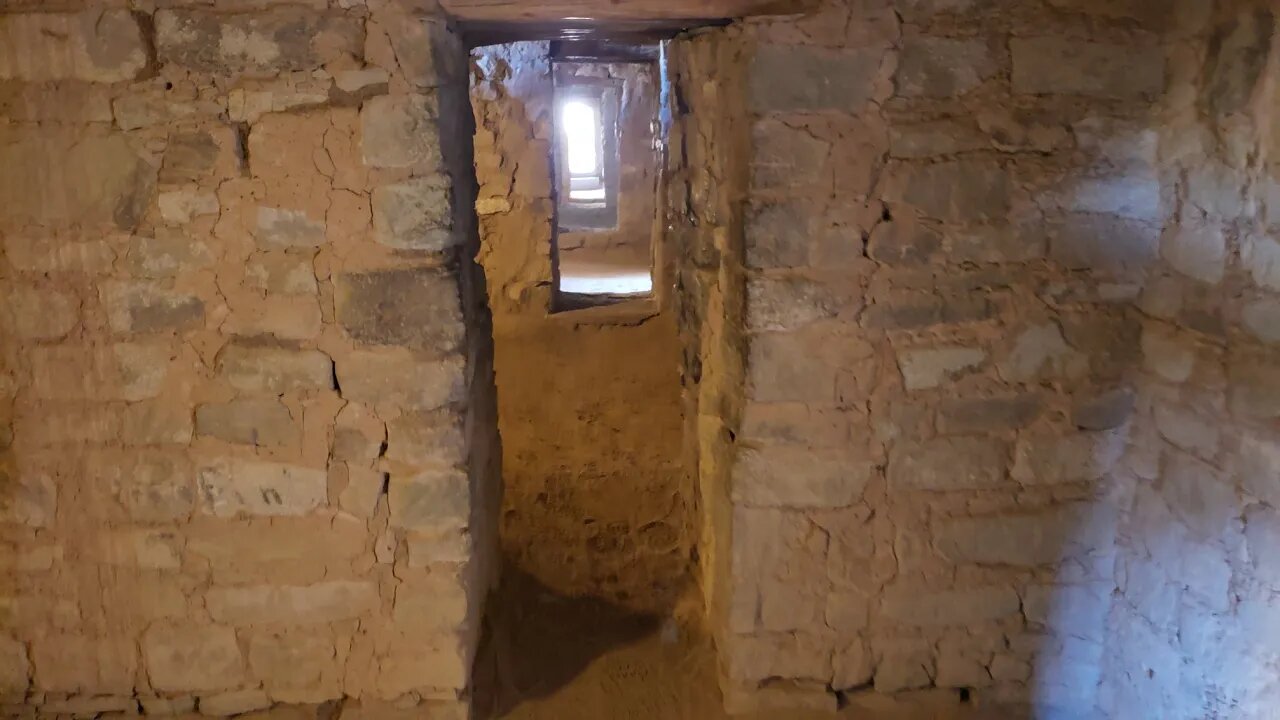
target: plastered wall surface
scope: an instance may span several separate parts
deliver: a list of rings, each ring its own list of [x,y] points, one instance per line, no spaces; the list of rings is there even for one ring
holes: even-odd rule
[[[887,708],[888,699],[960,698],[1013,717],[1264,717],[1274,701],[1273,587],[1266,560],[1277,472],[1274,252],[1275,35],[1273,9],[1257,3],[950,2],[830,2],[808,17],[748,23],[676,43],[688,176],[672,208],[698,218],[683,265],[686,367],[703,375],[698,400],[702,583],[720,653],[727,700],[732,707],[835,707],[838,694],[859,709]]]
[[[0,597],[0,693],[5,703],[64,713],[114,711],[240,713],[278,702],[314,703],[344,697],[431,703],[435,711],[462,718],[483,597],[492,583],[498,462],[489,332],[482,279],[469,259],[475,254],[464,51],[443,24],[393,3],[258,3],[123,3],[8,3],[0,14]]]
[[[659,297],[636,312],[602,308],[604,315],[552,314],[553,171],[552,75],[548,44],[531,42],[481,48],[473,52],[472,101],[476,119],[475,165],[480,187],[477,203],[481,244],[479,259],[485,270],[494,318],[499,415],[504,457],[504,490],[501,535],[507,568],[528,574],[554,594],[602,598],[633,611],[661,614],[672,609],[691,585],[691,494],[682,456],[682,411],[676,314],[663,306],[662,274],[655,280]],[[652,170],[647,185],[627,183],[623,189],[640,197],[623,198],[624,218],[647,204],[646,234],[652,230],[655,203]],[[649,263],[647,234],[641,263]]]

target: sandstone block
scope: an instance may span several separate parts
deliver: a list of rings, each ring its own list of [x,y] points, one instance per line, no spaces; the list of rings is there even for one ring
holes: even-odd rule
[[[130,12],[124,9],[96,9],[72,14],[17,13],[0,18],[0,79],[34,82],[77,80],[108,83],[133,80],[147,65],[147,51],[139,24]]]
[[[460,418],[456,413],[444,410],[428,413],[406,413],[387,424],[388,435],[386,453],[387,459],[417,467],[456,467],[466,463],[465,447]]]
[[[176,132],[170,135],[165,151],[159,177],[161,183],[172,185],[194,184],[208,181],[217,164],[222,151],[218,139],[210,131],[197,130]]]
[[[835,317],[842,312],[857,307],[847,280],[840,284],[833,281],[794,277],[781,278],[753,278],[748,280],[747,295],[747,321],[750,328],[758,330],[778,330],[797,329],[817,321]]]
[[[0,182],[0,204],[7,208],[0,225],[7,227],[41,226],[53,228],[113,226],[127,231],[137,226],[150,201],[156,178],[156,170],[124,134],[91,135],[60,129],[16,129],[0,132],[0,168],[52,168],[52,172],[27,174]]]
[[[763,45],[758,48],[748,71],[748,90],[752,109],[758,113],[791,111],[856,110],[882,93],[879,77],[884,51],[878,49],[844,50],[840,51],[801,45]]]
[[[203,513],[223,517],[241,515],[303,515],[327,503],[327,474],[323,470],[233,458],[225,458],[210,462],[199,469],[197,477]]]
[[[1033,585],[1026,588],[1023,594],[1023,611],[1028,622],[1037,624],[1054,631],[1100,642],[1104,641],[1104,625],[1111,599],[1111,588],[1100,583],[1093,585]]]
[[[1198,541],[1217,541],[1229,532],[1238,532],[1241,503],[1232,483],[1213,466],[1185,454],[1172,453],[1167,461],[1161,497],[1172,512],[1191,532],[1192,537]]]
[[[919,390],[937,387],[961,372],[973,370],[986,361],[987,353],[979,348],[953,347],[905,349],[898,354],[898,362],[907,390]]]
[[[1005,442],[976,438],[941,438],[918,443],[897,443],[890,454],[888,476],[891,487],[896,490],[955,491],[969,489],[985,489],[999,486],[1005,482],[1008,459],[1008,448]]]
[[[17,270],[42,273],[57,272],[71,272],[89,275],[99,275],[110,271],[116,260],[115,250],[104,240],[77,241],[53,237],[34,237],[16,234],[2,239],[8,262]]]
[[[187,532],[187,550],[207,561],[216,571],[249,565],[298,567],[302,566],[349,565],[351,560],[365,551],[368,533],[365,521],[343,516],[310,515],[302,517],[281,516],[240,520],[205,520],[192,525]]]
[[[1003,166],[989,161],[971,160],[955,160],[928,164],[900,162],[889,167],[886,194],[889,199],[911,206],[928,218],[954,222],[971,222],[1000,219],[1007,217],[1012,189],[1008,171]]]
[[[301,434],[287,408],[277,400],[240,399],[224,403],[202,405],[196,409],[195,434],[217,438],[233,443],[262,446],[285,446],[298,444]]]
[[[188,187],[159,193],[158,206],[163,220],[172,225],[180,225],[190,223],[195,217],[218,214],[220,207],[216,194],[211,191],[203,191]]]
[[[1038,394],[1028,393],[1012,396],[985,398],[945,399],[939,406],[937,419],[939,432],[945,434],[983,433],[1016,430],[1031,424],[1041,414],[1042,400]]]
[[[399,95],[374,97],[364,103],[360,116],[364,164],[373,167],[401,168],[427,164],[429,170],[436,170],[442,161],[439,133],[437,124],[438,110],[434,97],[426,95]]]
[[[928,647],[918,642],[893,643],[881,651],[876,669],[873,685],[877,693],[890,694],[930,686],[936,673],[933,654]]]
[[[466,622],[469,611],[469,599],[465,579],[459,571],[448,572],[437,568],[429,574],[412,576],[397,586],[393,607],[393,621],[398,629],[408,635],[430,636],[435,633],[447,632],[462,626]]]
[[[1021,438],[1014,452],[1013,478],[1024,484],[1038,484],[1094,482],[1106,476],[1124,453],[1124,438],[1118,433],[1081,433],[1063,437],[1027,436]]]
[[[222,329],[229,334],[253,337],[270,335],[281,340],[310,340],[319,335],[323,328],[323,316],[317,298],[306,296],[267,296],[236,305]]]
[[[1196,364],[1196,348],[1190,334],[1181,334],[1153,324],[1144,328],[1141,338],[1141,346],[1144,367],[1167,381],[1181,383],[1189,380]]]
[[[838,690],[849,689],[865,685],[871,682],[875,667],[873,655],[865,642],[859,639],[854,641],[847,647],[837,652],[833,659],[833,674],[832,687]]]
[[[784,677],[811,680],[828,681],[832,675],[831,650],[832,639],[804,633],[779,633],[753,636],[735,635],[725,638],[722,650],[728,675],[735,680],[758,682],[773,677]]]
[[[836,447],[845,445],[849,442],[850,420],[848,413],[834,408],[813,407],[800,403],[767,403],[751,402],[744,408],[740,438],[746,441],[758,443],[783,443],[816,447]]]
[[[1074,269],[1088,269],[1117,274],[1133,272],[1150,266],[1157,255],[1160,233],[1157,225],[1116,216],[1089,214],[1071,214],[1050,238],[1049,257],[1066,267]]]
[[[259,689],[250,689],[246,690],[236,690],[200,697],[199,706],[201,713],[208,716],[225,717],[240,715],[269,707],[273,703],[265,692]]]
[[[33,687],[40,691],[54,693],[89,694],[128,694],[132,691],[137,664],[137,651],[135,642],[128,638],[107,636],[71,635],[52,633],[31,642],[30,660],[34,670]]]
[[[1072,378],[1083,376],[1088,370],[1088,358],[1068,345],[1059,326],[1051,321],[1029,327],[1016,336],[1013,346],[1007,355],[997,363],[997,369],[1002,378],[1010,382],[1027,382],[1039,377]]]
[[[92,543],[86,550],[85,554],[103,564],[119,566],[172,571],[180,568],[183,538],[174,531],[139,529],[107,532],[92,538]]]
[[[326,354],[313,350],[301,350],[273,346],[229,345],[218,355],[218,374],[233,387],[244,392],[280,395],[285,393],[309,390],[331,389],[333,385],[333,362]]]
[[[33,395],[40,398],[66,400],[123,400],[132,402],[157,397],[170,368],[171,352],[168,343],[137,342],[87,346],[83,345],[44,346],[31,349]]]
[[[136,237],[131,240],[122,265],[131,275],[139,278],[158,279],[173,277],[180,274],[210,267],[214,261],[213,253],[204,242],[187,237],[179,233],[158,231],[156,237]]]
[[[876,261],[895,266],[909,266],[926,264],[938,258],[942,250],[942,237],[938,232],[916,221],[908,219],[894,221],[880,224],[872,231],[868,241],[867,250],[869,256]]]
[[[874,471],[873,464],[844,450],[817,450],[800,447],[771,446],[763,448],[744,448],[739,451],[733,475],[732,496],[735,502],[761,507],[832,508],[849,506],[860,498]]]
[[[113,283],[102,286],[100,293],[102,302],[106,309],[112,330],[119,333],[143,333],[180,332],[196,329],[203,325],[205,318],[205,304],[200,298],[184,293],[172,291],[153,283]]]
[[[1154,97],[1164,90],[1165,62],[1163,47],[1153,44],[1113,44],[1054,37],[1012,38],[1010,45],[1013,61],[1012,83],[1015,92],[1029,94],[1062,94],[1104,98],[1137,99]]]
[[[448,529],[437,532],[408,532],[406,538],[409,557],[409,567],[414,568],[423,568],[443,563],[464,563],[471,557],[471,548],[470,537],[465,531],[456,529]]]
[[[262,681],[272,699],[286,702],[319,701],[341,697],[341,669],[334,639],[325,628],[306,628],[300,631],[279,632],[255,634],[248,644],[248,660],[253,675]]]
[[[257,209],[255,233],[259,245],[267,249],[309,248],[323,245],[326,241],[327,224],[322,220],[312,219],[305,211],[262,206]]]
[[[1160,435],[1175,446],[1210,462],[1217,456],[1221,439],[1220,422],[1190,408],[1161,403],[1154,408],[1155,425]]]
[[[218,690],[237,686],[244,681],[243,661],[234,631],[230,627],[156,624],[143,635],[141,644],[144,661],[152,687],[163,692],[184,692]]]
[[[253,254],[246,266],[245,275],[245,287],[271,295],[315,295],[318,289],[312,254],[273,251]]]
[[[347,399],[379,406],[393,406],[408,411],[429,411],[463,399],[463,360],[455,355],[437,359],[422,359],[406,352],[356,351],[337,362],[337,375],[343,396]]]
[[[1262,235],[1252,235],[1247,239],[1242,248],[1241,256],[1244,265],[1257,285],[1266,289],[1280,291],[1280,242],[1272,238]]]
[[[63,337],[74,328],[79,321],[80,302],[74,295],[54,288],[25,285],[13,285],[0,290],[5,295],[4,320],[11,332],[19,338],[45,340]]]
[[[372,204],[375,239],[382,244],[396,249],[441,252],[463,241],[459,233],[454,232],[452,216],[452,197],[445,177],[418,178],[401,183],[379,187],[372,192]]]
[[[185,453],[148,451],[140,454],[130,453],[127,457],[114,462],[107,460],[101,469],[103,480],[121,505],[130,519],[143,522],[164,522],[188,517],[194,506],[195,498],[190,461]]]
[[[1113,429],[1125,424],[1132,415],[1137,397],[1131,388],[1117,388],[1094,395],[1077,398],[1072,407],[1072,421],[1079,429],[1098,431]]]
[[[52,477],[45,472],[15,470],[9,467],[0,466],[0,478],[6,491],[0,496],[0,521],[38,528],[46,527],[53,522],[57,506],[57,488]]]
[[[897,585],[886,588],[880,610],[884,616],[899,624],[917,626],[968,626],[1000,620],[1019,613],[1021,601],[1016,591],[1010,586],[994,586],[937,591],[926,588]]]
[[[373,516],[386,486],[387,478],[385,473],[355,466],[347,465],[345,469],[347,483],[339,496],[339,505],[346,512],[358,518],[369,518]]]
[[[307,586],[254,585],[210,589],[206,594],[206,602],[210,615],[217,621],[237,625],[253,625],[276,624],[301,625],[333,622],[362,617],[378,608],[378,593],[376,584],[370,581],[344,581],[322,582]]]
[[[1081,503],[1057,507],[1029,514],[958,518],[939,521],[935,528],[935,547],[952,562],[1029,567],[1056,563],[1067,557],[1109,548],[1114,538],[1116,519],[1115,508]]]
[[[980,40],[956,40],[945,38],[918,36],[907,39],[900,57],[896,78],[898,95],[906,97],[948,97],[963,94],[977,87],[997,73],[998,65],[987,43]]]
[[[978,322],[992,318],[996,313],[996,307],[979,293],[957,296],[945,296],[938,294],[924,294],[913,292],[891,292],[877,299],[862,315],[861,321],[864,327],[887,330],[916,330],[935,326]]]
[[[421,88],[437,87],[460,70],[449,63],[451,51],[457,57],[463,57],[457,39],[441,19],[388,13],[375,15],[369,23],[366,53],[371,64],[379,64],[391,71],[402,73],[409,84]]]
[[[821,178],[831,150],[830,144],[818,139],[802,128],[794,128],[779,121],[763,120],[753,126],[753,155],[751,160],[752,190],[790,189],[808,172]]]
[[[813,234],[810,228],[810,219],[816,209],[801,199],[753,206],[749,209],[745,222],[746,262],[749,267],[766,268],[804,267],[809,264],[809,247]]]
[[[443,353],[455,350],[462,339],[464,331],[457,280],[448,273],[433,269],[394,269],[340,275],[334,280],[338,320],[349,336],[360,343],[370,345],[394,345]]]
[[[30,683],[30,666],[25,645],[17,640],[6,637],[0,639],[0,695],[5,697],[25,695]]]
[[[471,498],[469,483],[466,473],[460,470],[450,468],[426,470],[415,475],[405,475],[393,474],[390,479],[388,495],[392,527],[428,532],[437,532],[445,529],[466,527],[469,523]]]
[[[890,128],[890,156],[896,158],[921,159],[986,149],[992,147],[992,140],[981,132],[972,121],[942,120],[908,124],[896,124]]]
[[[1248,303],[1241,309],[1241,322],[1244,329],[1261,342],[1269,344],[1280,344],[1280,298],[1266,298]]]
[[[121,414],[121,440],[127,445],[151,445],[172,444],[185,445],[189,443],[193,435],[194,429],[191,409],[182,405],[161,401],[130,403]]]
[[[373,463],[382,453],[382,446],[387,437],[386,424],[373,414],[372,410],[361,404],[349,402],[339,412],[335,422],[332,456],[335,460],[342,461],[365,467],[371,467]]]
[[[436,693],[453,689],[460,690],[467,685],[471,659],[459,639],[453,635],[446,635],[425,643],[418,639],[402,639],[392,645],[385,656],[380,658],[381,671],[377,679],[378,692],[385,697],[395,697],[415,690]],[[451,712],[456,711],[457,707],[449,708],[448,702],[441,704]]]
[[[202,9],[159,10],[155,15],[157,53],[162,63],[172,63],[197,72],[270,76],[285,72],[314,70],[334,60],[349,56],[360,57],[365,33],[360,20],[352,15],[300,12],[282,7],[277,9],[230,15]]]
[[[1208,284],[1217,284],[1222,281],[1225,271],[1227,252],[1226,240],[1221,228],[1213,225],[1184,223],[1169,231],[1162,241],[1160,254],[1179,273]]]

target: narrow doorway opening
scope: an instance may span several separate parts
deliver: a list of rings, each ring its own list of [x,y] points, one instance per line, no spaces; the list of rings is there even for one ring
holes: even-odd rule
[[[590,677],[598,661],[615,662],[624,647],[659,652],[684,634],[662,631],[698,591],[695,578],[692,482],[686,459],[682,340],[674,293],[675,271],[664,263],[661,108],[664,96],[660,45],[653,38],[622,44],[556,40],[521,40],[474,47],[471,53],[479,254],[493,315],[495,372],[503,450],[503,494],[499,536],[503,566],[501,587],[487,609],[487,639],[476,668],[478,696],[498,717]],[[715,662],[707,651],[702,663],[710,684]]]

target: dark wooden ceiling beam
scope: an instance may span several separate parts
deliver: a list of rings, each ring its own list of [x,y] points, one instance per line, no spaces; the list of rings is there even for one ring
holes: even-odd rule
[[[591,23],[718,20],[764,15],[782,15],[803,12],[813,7],[816,0],[441,0],[441,5],[452,17],[463,23],[553,24],[568,21]]]

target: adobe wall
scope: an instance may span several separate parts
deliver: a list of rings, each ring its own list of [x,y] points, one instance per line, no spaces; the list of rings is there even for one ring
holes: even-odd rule
[[[120,4],[58,3],[58,12],[29,12],[21,2],[0,14],[0,429],[0,686],[5,702],[59,712],[191,710],[220,716],[278,703],[348,698],[429,702],[452,717],[463,713],[483,599],[493,579],[498,462],[490,337],[482,278],[476,269],[465,53],[444,24],[396,3],[219,3],[218,11],[179,0],[134,13]]]

